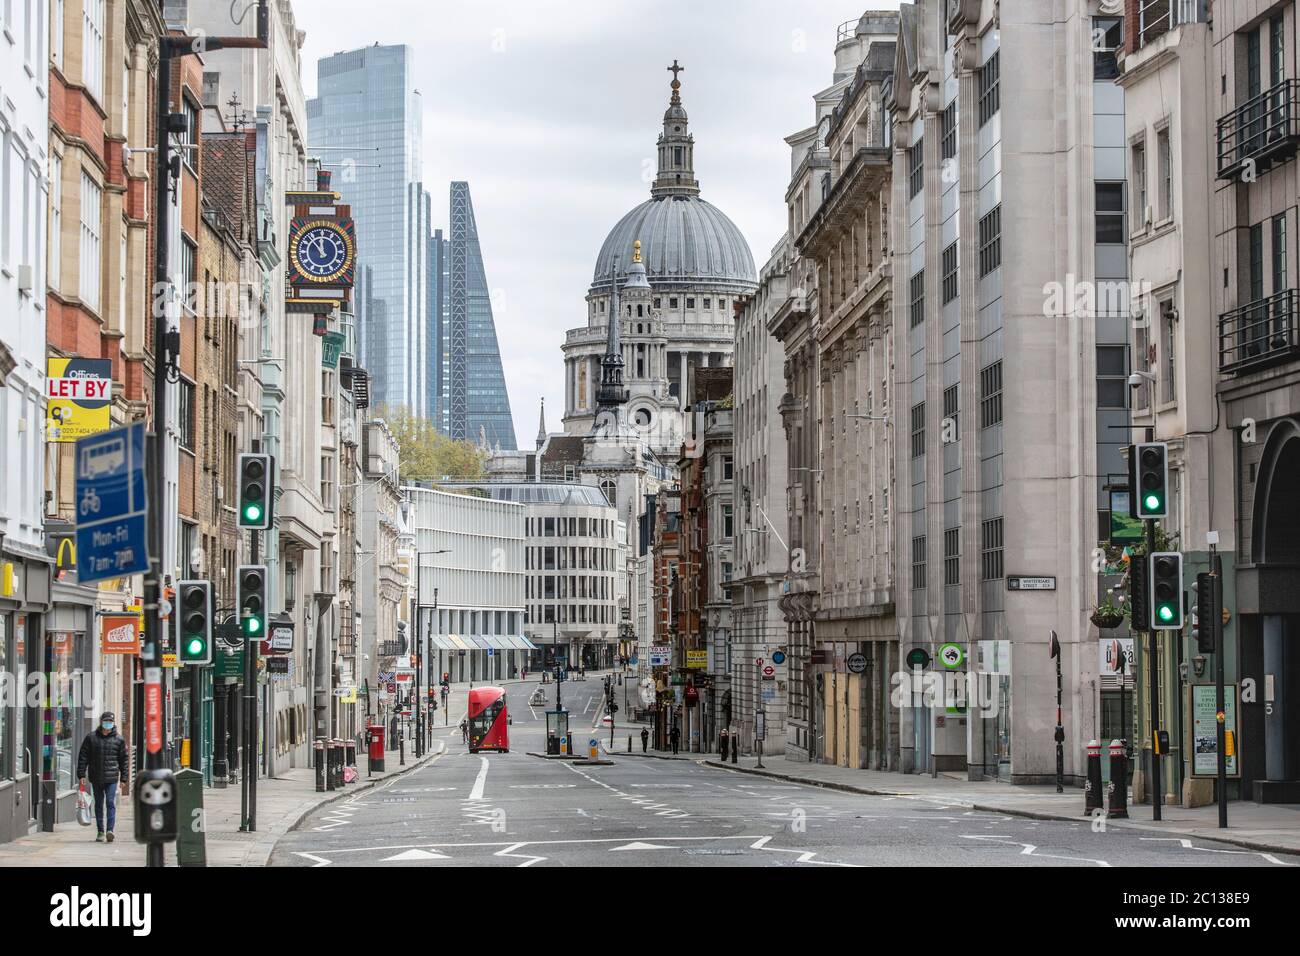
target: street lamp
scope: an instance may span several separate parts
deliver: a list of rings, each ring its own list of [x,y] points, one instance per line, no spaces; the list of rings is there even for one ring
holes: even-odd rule
[[[425,665],[425,632],[421,625],[421,614],[422,604],[420,599],[422,571],[421,558],[426,555],[434,555],[450,553],[450,549],[415,551],[416,598],[412,623],[415,630],[417,653],[415,680],[415,698],[414,713],[416,724],[416,759],[423,757],[425,739],[423,719],[421,712],[421,672]],[[437,608],[437,590],[435,587],[434,608]]]

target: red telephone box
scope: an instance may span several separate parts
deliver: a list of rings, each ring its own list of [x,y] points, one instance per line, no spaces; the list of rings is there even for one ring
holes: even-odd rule
[[[373,724],[368,727],[368,756],[369,770],[383,772],[384,768],[385,746],[385,727],[381,724]]]

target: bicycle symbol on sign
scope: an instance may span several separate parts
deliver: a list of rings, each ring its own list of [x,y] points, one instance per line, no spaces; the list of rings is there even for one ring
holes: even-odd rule
[[[101,501],[93,486],[86,489],[83,495],[79,506],[80,514],[84,516],[99,513],[101,509]]]

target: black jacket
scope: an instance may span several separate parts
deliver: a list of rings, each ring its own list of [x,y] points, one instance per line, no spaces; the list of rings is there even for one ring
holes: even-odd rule
[[[105,736],[97,728],[85,737],[81,746],[78,759],[77,778],[86,777],[93,785],[101,787],[129,780],[129,761],[124,739],[115,730]]]

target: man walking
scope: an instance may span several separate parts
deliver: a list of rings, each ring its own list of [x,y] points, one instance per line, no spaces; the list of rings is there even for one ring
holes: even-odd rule
[[[680,730],[675,722],[671,727],[669,736],[673,755],[678,754],[680,738]]]
[[[647,727],[643,727],[640,733],[643,753],[647,753],[648,741],[650,733]]]
[[[128,793],[129,765],[125,742],[116,730],[115,716],[111,711],[101,714],[99,727],[84,737],[78,756],[78,776],[83,786],[88,782],[93,790],[97,828],[96,842],[113,842],[116,817],[117,792],[120,784],[123,794]],[[105,826],[105,807],[107,807],[107,830]]]

